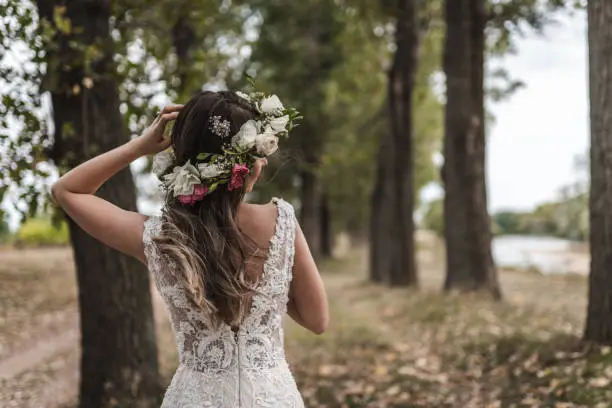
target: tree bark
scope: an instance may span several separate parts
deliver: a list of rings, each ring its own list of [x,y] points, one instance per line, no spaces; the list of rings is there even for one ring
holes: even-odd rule
[[[588,7],[589,80],[590,84],[591,166],[591,181],[589,205],[590,209],[590,240],[591,262],[589,280],[588,309],[586,326],[584,336],[586,340],[612,345],[612,164],[609,159],[612,155],[612,89],[612,3],[607,0],[589,0]]]
[[[307,169],[301,172],[302,185],[301,194],[301,204],[300,219],[303,233],[316,260],[321,258],[322,239],[321,228],[321,201],[322,197],[319,177],[312,171]]]
[[[154,322],[148,272],[139,262],[105,246],[88,235],[73,222],[69,221],[70,232],[78,281],[82,348],[80,394],[80,407],[158,407],[160,392]],[[119,99],[114,78],[113,45],[109,30],[110,2],[98,0],[84,0],[67,5],[64,17],[70,20],[72,28],[69,32],[58,31],[47,50],[48,79],[46,83],[52,99],[55,134],[51,160],[62,167],[72,167],[95,155],[124,143],[129,140],[119,109]],[[103,186],[98,195],[128,210],[137,211],[135,187],[130,170],[125,168]],[[66,3],[47,0],[37,0],[40,17],[53,25],[56,7]],[[84,47],[96,47],[98,57],[93,58],[87,67]],[[84,48],[73,47],[72,42],[79,44]]]
[[[379,154],[378,174],[372,200],[370,279],[374,281],[381,281],[393,286],[403,286],[416,285],[418,282],[415,259],[413,207],[414,207],[413,154],[412,132],[413,128],[412,95],[416,71],[419,43],[419,30],[416,0],[398,0],[397,5],[396,43],[397,47],[393,63],[388,76],[388,103],[390,128],[388,137],[383,138]]]
[[[445,217],[444,230],[447,248],[446,280],[444,286],[445,290],[456,289],[467,291],[488,289],[495,299],[501,297],[496,271],[491,252],[491,229],[487,206],[485,172],[484,60],[484,29],[485,23],[484,0],[446,0],[446,16],[447,30],[445,42],[444,67],[447,87],[447,100],[445,112],[445,123],[443,181],[445,186],[444,213]]]
[[[188,10],[185,10],[183,14],[176,21],[172,28],[172,42],[178,61],[176,72],[179,82],[176,91],[180,98],[188,98],[187,92],[189,91],[189,67],[194,63],[193,58],[193,51],[196,45],[196,35],[189,19]]]
[[[476,160],[471,161],[474,165],[470,168],[472,172],[471,177],[474,188],[471,205],[472,215],[470,219],[475,221],[471,225],[471,235],[473,244],[471,253],[476,282],[482,287],[488,288],[494,297],[500,299],[501,295],[496,268],[492,255],[491,244],[492,240],[491,221],[488,211],[486,184],[486,144],[484,96],[484,64],[486,15],[485,0],[470,0],[472,20],[471,29],[472,50],[471,48],[471,61],[472,99],[474,103],[474,114],[478,119],[473,121],[475,136],[472,150]]]
[[[391,261],[387,245],[389,244],[389,234],[392,215],[389,206],[391,195],[391,186],[389,181],[391,178],[391,171],[390,167],[392,150],[392,136],[388,133],[382,138],[378,154],[378,159],[376,180],[371,199],[370,234],[370,259],[369,278],[371,282],[382,283],[388,280],[388,275],[391,268]]]
[[[327,194],[323,193],[321,197],[320,218],[321,242],[321,256],[325,258],[331,258],[333,255],[333,234],[331,222],[331,214],[329,204],[329,199]]]

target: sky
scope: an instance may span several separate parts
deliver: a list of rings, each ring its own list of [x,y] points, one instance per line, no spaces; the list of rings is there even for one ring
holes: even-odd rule
[[[560,188],[574,181],[577,173],[574,167],[575,156],[588,154],[589,138],[586,14],[581,12],[571,16],[560,17],[557,24],[548,27],[543,35],[531,34],[518,42],[518,54],[505,58],[503,64],[513,77],[524,82],[527,86],[517,92],[506,101],[492,104],[489,108],[495,119],[489,130],[487,153],[487,175],[489,206],[492,212],[506,209],[519,210],[531,210],[540,203],[557,198]]]

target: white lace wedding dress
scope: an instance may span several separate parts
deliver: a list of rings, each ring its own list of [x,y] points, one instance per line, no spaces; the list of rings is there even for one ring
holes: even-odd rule
[[[178,346],[180,364],[164,397],[162,408],[303,408],[303,402],[285,358],[282,322],[287,310],[288,293],[292,275],[295,229],[295,219],[292,206],[281,199],[274,199],[278,212],[276,228],[270,242],[269,255],[264,267],[258,294],[254,296],[250,313],[238,330],[234,332],[226,323],[217,329],[212,329],[207,316],[188,304],[184,288],[175,277],[172,267],[165,263],[160,256],[152,239],[159,233],[161,226],[160,217],[151,217],[146,221],[143,237],[148,264],[158,288],[168,307]]]

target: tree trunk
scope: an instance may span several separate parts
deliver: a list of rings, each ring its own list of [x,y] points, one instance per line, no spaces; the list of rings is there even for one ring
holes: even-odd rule
[[[488,289],[495,298],[501,297],[496,271],[491,252],[491,227],[487,208],[485,168],[484,61],[484,31],[485,19],[484,0],[446,0],[446,16],[447,30],[445,43],[444,66],[447,88],[447,102],[445,112],[445,123],[443,179],[445,186],[444,213],[445,217],[444,229],[447,248],[447,259],[445,289],[458,289],[466,291]]]
[[[375,281],[383,281],[393,286],[397,285],[402,286],[414,285],[418,283],[415,260],[413,209],[414,205],[413,176],[413,149],[412,134],[413,126],[412,99],[419,45],[419,32],[416,0],[398,0],[397,4],[396,49],[393,65],[389,71],[388,93],[390,132],[388,137],[383,139],[379,156],[377,182],[373,193],[371,230],[372,238],[370,278]]]
[[[329,205],[329,199],[327,194],[323,193],[321,197],[320,220],[321,242],[321,256],[325,258],[331,258],[333,255],[333,234],[331,222],[331,215]]]
[[[197,41],[195,32],[190,22],[189,17],[187,9],[177,20],[172,29],[172,42],[178,61],[176,72],[179,82],[175,89],[180,99],[189,99],[189,91],[196,91],[189,88],[189,67],[194,63],[193,58],[193,51]]]
[[[101,244],[70,221],[69,225],[78,281],[82,349],[80,395],[80,406],[84,408],[97,407],[158,407],[160,394],[155,333],[149,278],[146,268],[137,261]],[[72,22],[71,32],[58,31],[47,53],[48,76],[46,83],[52,98],[55,142],[51,154],[55,163],[63,167],[73,167],[88,158],[126,142],[128,138],[119,108],[117,84],[114,79],[113,46],[109,30],[110,2],[89,0],[69,3],[63,16]],[[129,169],[124,169],[103,186],[98,195],[125,209],[136,211],[135,186]],[[53,25],[56,6],[65,3],[46,0],[37,0],[40,17]],[[71,42],[96,49],[99,57],[92,60],[89,66],[85,65],[86,58],[82,49],[72,46]]]
[[[302,169],[300,174],[302,185],[300,200],[302,205],[300,217],[304,235],[309,245],[314,257],[319,259],[331,255],[331,235],[330,227],[331,223],[329,210],[325,213],[327,205],[320,176],[317,172],[320,162],[326,135],[321,129],[326,129],[330,119],[324,112],[315,110],[313,115],[308,116],[305,122],[301,122],[299,146],[304,155]],[[324,78],[328,78],[337,61],[337,55],[330,53],[329,49],[334,39],[334,20],[326,11],[327,6],[321,6],[317,11],[319,16],[315,18],[311,17],[309,21],[310,27],[308,34],[310,45],[305,51],[312,62],[310,70],[307,75],[309,79],[306,83],[321,84]],[[313,89],[307,92],[310,101],[321,101],[325,99],[325,89],[320,85],[315,85]]]
[[[392,150],[392,139],[389,133],[382,138],[378,154],[378,160],[376,180],[371,199],[370,236],[370,260],[369,277],[370,281],[377,283],[381,283],[388,280],[388,275],[391,268],[391,259],[389,256],[389,243],[390,239],[389,234],[392,216],[389,206],[391,194],[391,171],[390,167]]]
[[[612,345],[612,165],[609,160],[612,155],[612,101],[609,96],[612,95],[612,3],[608,0],[589,0],[588,5],[589,80],[590,85],[591,161],[590,216],[590,236],[591,264],[589,280],[589,296],[587,320],[584,337],[588,340]]]
[[[322,245],[321,222],[321,217],[320,213],[321,207],[321,196],[320,181],[317,175],[313,172],[306,169],[301,174],[302,183],[301,198],[301,205],[300,218],[302,230],[314,257],[318,260],[322,255],[321,251]]]
[[[467,148],[473,152],[474,157],[471,177],[474,187],[470,209],[472,213],[471,234],[473,245],[471,249],[472,262],[474,266],[474,278],[479,287],[488,288],[496,299],[501,298],[496,267],[493,259],[491,247],[492,236],[491,227],[491,221],[488,211],[486,185],[485,156],[486,144],[484,96],[484,64],[486,15],[485,0],[471,0],[470,4],[472,17],[471,32],[472,47],[471,52],[471,73],[474,116],[479,119],[473,121],[474,131],[474,144]]]

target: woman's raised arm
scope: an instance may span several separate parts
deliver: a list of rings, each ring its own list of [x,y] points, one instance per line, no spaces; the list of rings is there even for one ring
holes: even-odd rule
[[[142,234],[143,227],[146,217],[138,213],[122,209],[113,204],[94,195],[99,188],[112,176],[129,165],[133,161],[142,156],[157,153],[169,147],[170,141],[163,138],[163,132],[166,124],[177,117],[182,105],[173,105],[165,108],[141,137],[135,139],[119,147],[98,156],[74,168],[59,179],[52,187],[52,194],[56,202],[68,215],[75,222],[88,233],[105,244],[145,262]]]

